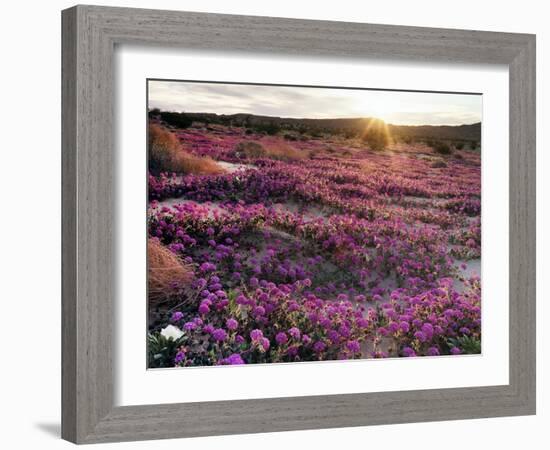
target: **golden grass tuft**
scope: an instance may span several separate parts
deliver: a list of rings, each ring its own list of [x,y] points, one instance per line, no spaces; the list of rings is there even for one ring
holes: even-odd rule
[[[182,148],[177,136],[161,126],[157,124],[149,124],[149,168],[153,173],[166,172],[174,172],[186,174],[214,174],[223,173],[224,169],[218,165],[215,161],[207,157],[198,157],[187,152]]]
[[[292,161],[304,159],[307,155],[295,149],[295,148],[284,142],[268,143],[261,143],[254,141],[241,141],[235,148],[235,152],[239,155],[250,159],[267,158],[284,161]]]
[[[267,157],[267,151],[262,144],[254,141],[242,141],[237,144],[235,148],[235,152],[238,157],[242,157],[254,159]]]
[[[199,157],[182,151],[176,155],[173,160],[173,171],[188,174],[193,174],[212,175],[222,173],[226,171],[212,159],[207,157]]]
[[[270,158],[278,160],[287,161],[295,161],[305,159],[306,155],[285,142],[279,142],[277,143],[269,144],[267,147],[267,151]]]
[[[193,271],[191,267],[185,264],[173,253],[161,244],[158,239],[153,238],[149,238],[147,246],[148,270],[148,297],[150,304],[158,304],[169,300],[183,288],[189,285],[193,278]]]

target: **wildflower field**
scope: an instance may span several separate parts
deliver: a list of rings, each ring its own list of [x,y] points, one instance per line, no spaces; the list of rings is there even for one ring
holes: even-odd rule
[[[362,138],[331,133],[264,133],[246,127],[195,122],[182,128],[166,125],[156,116],[149,124],[148,227],[149,367],[195,366],[469,354],[481,352],[480,219],[480,152],[450,143],[446,152],[425,141],[390,138],[381,148]]]

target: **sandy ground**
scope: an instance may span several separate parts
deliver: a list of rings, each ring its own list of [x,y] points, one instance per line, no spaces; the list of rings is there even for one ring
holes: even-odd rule
[[[221,161],[216,161],[218,165],[225,169],[228,173],[233,173],[240,170],[244,170],[248,169],[255,168],[255,166],[249,164],[229,163],[231,162]]]
[[[325,218],[329,215],[324,211],[316,207],[305,207],[294,202],[289,202],[282,204],[280,203],[273,206],[275,210],[281,211],[288,211],[302,214],[305,220],[315,220],[319,218]],[[468,260],[470,261],[458,260],[454,261],[458,269],[458,277],[467,280],[474,276],[481,277],[481,259]],[[190,203],[194,203],[194,201],[180,198],[176,199],[171,198],[160,202],[158,208],[166,207],[173,208],[177,205],[182,205]],[[269,232],[275,237],[277,237],[287,244],[296,240],[296,238],[282,231],[269,228]],[[207,208],[212,214],[217,213],[223,213],[225,209],[215,202],[206,202],[199,205]],[[245,165],[223,162],[225,168],[235,171],[240,170],[247,167]],[[392,289],[396,287],[395,280],[390,277],[382,281],[381,287]],[[460,279],[455,278],[454,283],[454,288],[460,292],[464,291],[465,285]],[[262,251],[257,256],[262,257]],[[463,264],[467,268],[461,268]]]

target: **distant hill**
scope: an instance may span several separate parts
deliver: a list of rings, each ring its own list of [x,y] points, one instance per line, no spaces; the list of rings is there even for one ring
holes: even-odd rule
[[[436,126],[429,125],[415,126],[388,125],[392,135],[403,136],[407,136],[417,138],[422,138],[456,140],[466,140],[477,141],[481,140],[481,122],[467,125],[451,126],[444,125]]]
[[[327,132],[350,135],[362,133],[374,118],[344,118],[324,119],[290,118],[254,115],[241,113],[229,115],[209,113],[184,113],[187,117],[195,121],[217,124],[247,127],[267,132],[272,134],[279,131],[297,131],[303,133],[320,133]],[[427,125],[416,126],[388,125],[390,133],[394,136],[421,139],[432,139],[477,141],[481,140],[481,123],[454,126],[442,125],[441,126]]]

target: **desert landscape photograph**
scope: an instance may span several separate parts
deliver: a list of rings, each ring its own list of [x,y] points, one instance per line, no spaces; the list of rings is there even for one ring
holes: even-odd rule
[[[148,368],[311,362],[379,358],[459,356],[481,354],[481,151],[482,95],[474,94],[158,80],[147,80],[147,135],[148,195],[146,211],[147,229],[147,312]]]

